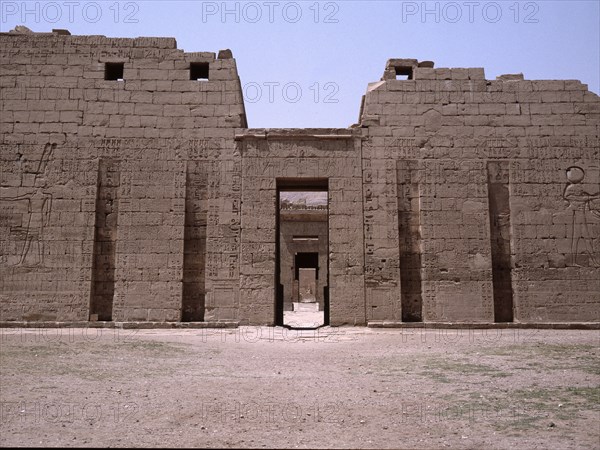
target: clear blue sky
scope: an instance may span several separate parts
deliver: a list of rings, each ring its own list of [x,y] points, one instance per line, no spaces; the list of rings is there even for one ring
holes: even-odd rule
[[[505,73],[524,73],[526,79],[579,79],[597,94],[600,89],[600,1],[430,1],[286,1],[270,0],[251,2],[171,1],[88,1],[84,0],[27,2],[2,0],[1,30],[8,31],[21,23],[34,31],[49,31],[53,28],[67,28],[74,34],[96,34],[114,37],[158,36],[175,37],[179,47],[187,51],[215,51],[229,47],[233,52],[244,89],[249,127],[345,127],[357,122],[361,97],[368,83],[380,80],[387,58],[412,58],[435,61],[437,67],[484,67],[488,80]]]

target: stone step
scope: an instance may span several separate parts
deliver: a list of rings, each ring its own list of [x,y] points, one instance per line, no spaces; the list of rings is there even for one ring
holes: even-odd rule
[[[284,314],[284,325],[292,328],[313,329],[323,325],[324,323],[324,311],[312,312],[308,312],[286,311]]]
[[[319,304],[316,302],[309,302],[311,303],[303,302],[293,302],[293,311],[296,312],[318,312],[319,310]]]

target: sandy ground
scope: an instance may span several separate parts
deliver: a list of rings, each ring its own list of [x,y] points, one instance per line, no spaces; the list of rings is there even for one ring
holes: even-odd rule
[[[282,328],[246,327],[232,330],[13,329],[1,329],[0,378],[1,395],[0,446],[286,447],[407,448],[600,448],[600,335],[599,331],[543,330],[468,330],[325,328],[314,331],[292,331]]]

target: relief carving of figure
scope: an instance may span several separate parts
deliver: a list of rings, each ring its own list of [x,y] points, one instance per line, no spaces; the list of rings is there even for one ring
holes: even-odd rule
[[[33,180],[25,176],[29,173],[24,173],[22,179],[22,187],[28,187],[32,190],[24,194],[12,197],[3,197],[4,201],[22,202],[26,204],[27,213],[24,217],[21,225],[11,227],[11,232],[20,236],[23,241],[23,245],[17,266],[37,266],[43,264],[44,254],[44,228],[49,225],[52,207],[52,194],[46,191],[46,180],[44,176],[49,161],[56,144],[46,144],[41,157],[37,166],[30,174],[33,175]]]
[[[594,248],[594,238],[598,238],[598,236],[594,236],[590,230],[590,225],[594,218],[600,219],[600,211],[593,206],[596,200],[600,199],[600,192],[593,192],[581,182],[585,179],[585,172],[581,167],[573,166],[566,169],[566,176],[568,181],[563,194],[563,198],[569,203],[568,210],[572,213],[571,226],[571,260],[569,265],[574,266],[581,266],[600,267],[600,259]]]

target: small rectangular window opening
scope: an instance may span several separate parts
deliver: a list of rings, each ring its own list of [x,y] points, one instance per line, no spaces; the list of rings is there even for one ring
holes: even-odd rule
[[[399,80],[412,80],[413,78],[413,70],[412,66],[402,66],[394,68],[396,69],[396,79]]]
[[[190,80],[205,81],[209,80],[209,63],[190,63]]]
[[[105,63],[105,80],[119,81],[123,81],[124,67],[124,63]]]

